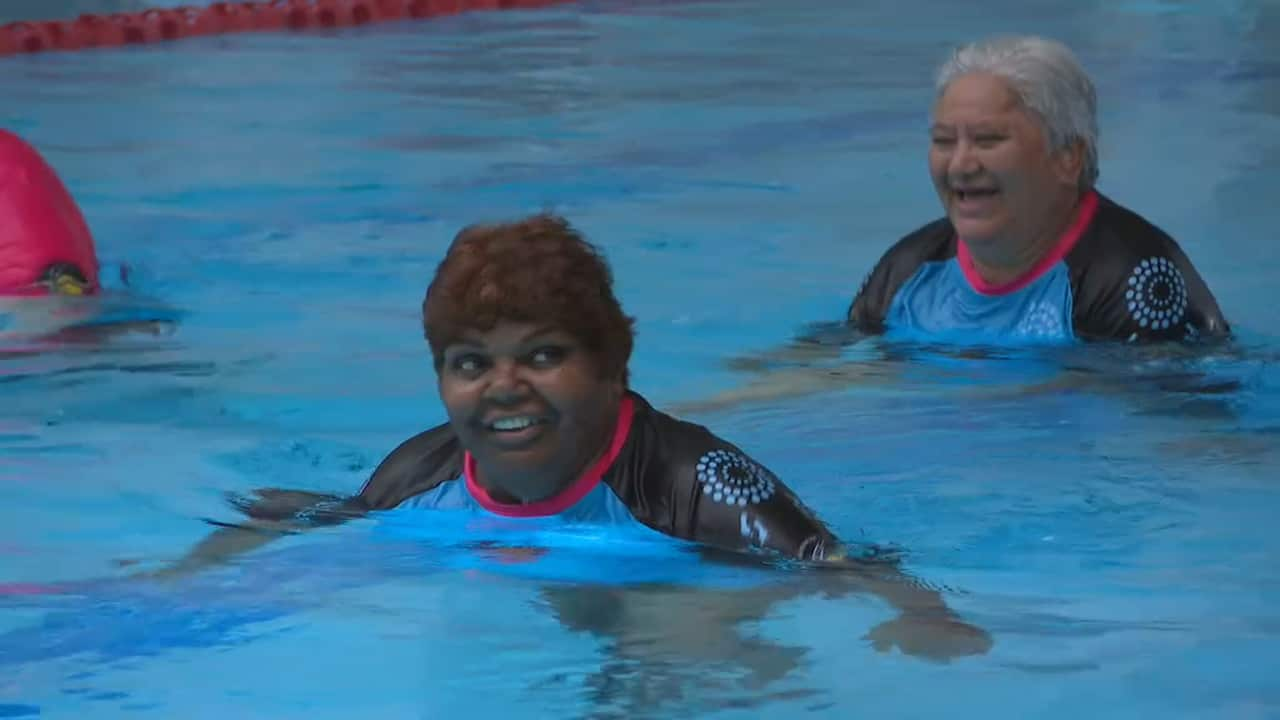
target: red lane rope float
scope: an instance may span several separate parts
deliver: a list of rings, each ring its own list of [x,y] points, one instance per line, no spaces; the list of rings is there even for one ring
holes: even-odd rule
[[[342,28],[403,19],[419,19],[477,11],[536,8],[566,3],[573,0],[266,0],[262,1],[218,2],[206,7],[183,7],[104,15],[85,14],[72,21],[22,21],[0,26],[0,55],[76,50],[168,41],[197,36],[256,31],[275,31]]]

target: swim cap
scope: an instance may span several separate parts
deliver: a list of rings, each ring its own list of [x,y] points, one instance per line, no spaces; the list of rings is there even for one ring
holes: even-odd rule
[[[55,173],[34,148],[13,133],[0,129],[0,295],[85,294],[96,292],[99,287],[99,268],[91,233],[76,203]]]

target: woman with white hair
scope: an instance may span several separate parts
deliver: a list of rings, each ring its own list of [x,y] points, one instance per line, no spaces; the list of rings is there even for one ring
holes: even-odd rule
[[[862,285],[849,311],[848,322],[863,331],[903,330],[913,334],[983,340],[1069,341],[1079,339],[1143,341],[1225,336],[1230,329],[1209,289],[1173,238],[1143,218],[1096,191],[1098,171],[1096,94],[1092,83],[1069,49],[1055,41],[1034,37],[1007,37],[981,41],[961,48],[940,68],[930,130],[929,169],[946,216],[908,234],[887,251]]]

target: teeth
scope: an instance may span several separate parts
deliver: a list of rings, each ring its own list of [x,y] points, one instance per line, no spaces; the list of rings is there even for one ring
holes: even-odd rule
[[[495,421],[490,425],[494,430],[501,431],[515,431],[524,429],[535,424],[535,419],[528,417],[512,417],[510,418],[503,418]]]

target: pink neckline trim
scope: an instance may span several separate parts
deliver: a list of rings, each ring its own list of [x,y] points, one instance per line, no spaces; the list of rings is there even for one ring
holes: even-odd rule
[[[477,482],[474,457],[468,451],[464,455],[464,477],[466,489],[483,508],[498,515],[509,517],[544,517],[560,513],[577,503],[598,485],[604,474],[616,459],[629,435],[633,417],[634,401],[630,395],[624,395],[620,403],[618,419],[610,445],[605,455],[582,474],[577,481],[556,496],[530,504],[503,503],[496,500]]]
[[[1072,249],[1093,219],[1098,205],[1098,197],[1095,191],[1090,191],[1082,198],[1080,207],[1072,224],[1063,234],[1051,252],[1044,257],[1023,275],[1007,283],[998,285],[987,282],[978,273],[967,245],[962,238],[958,238],[957,249],[957,260],[966,279],[974,290],[982,294],[995,296],[1013,293],[1025,287],[1037,279],[1065,257]]]

